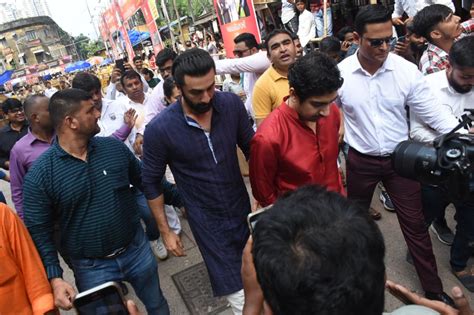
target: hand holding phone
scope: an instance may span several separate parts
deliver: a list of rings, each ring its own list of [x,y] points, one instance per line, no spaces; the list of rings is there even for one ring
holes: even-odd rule
[[[130,314],[125,303],[120,285],[116,282],[108,282],[78,294],[73,303],[79,315],[128,315]]]
[[[248,213],[247,220],[249,228],[251,234],[253,234],[255,227],[256,224],[260,218],[260,217],[266,210],[270,209],[273,205],[272,205],[265,207],[258,210],[249,214]]]
[[[119,70],[123,73],[125,72],[124,59],[117,59],[116,61],[115,59],[115,64],[116,68],[121,69]]]

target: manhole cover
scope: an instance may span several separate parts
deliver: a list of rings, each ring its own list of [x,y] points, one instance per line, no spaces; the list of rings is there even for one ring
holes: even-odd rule
[[[214,297],[213,294],[207,270],[204,263],[202,262],[172,275],[173,280],[190,313],[193,315],[218,314],[228,308],[228,301],[223,297]]]

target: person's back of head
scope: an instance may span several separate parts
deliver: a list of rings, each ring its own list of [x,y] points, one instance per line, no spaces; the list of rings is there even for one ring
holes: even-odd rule
[[[446,20],[449,15],[453,13],[451,9],[444,5],[438,4],[434,4],[424,8],[417,13],[413,19],[413,28],[415,33],[427,39],[428,42],[433,42],[433,39],[431,33],[436,27],[440,23]]]
[[[101,83],[98,77],[93,74],[85,72],[81,72],[77,74],[76,75],[72,81],[72,88],[80,89],[82,90],[90,93],[96,91],[100,91],[101,89]]]
[[[369,218],[368,213],[337,193],[327,191],[322,188],[314,186],[306,186],[288,194],[279,199],[271,209],[267,210],[256,224],[253,235],[253,255],[258,281],[262,289],[265,300],[275,315],[305,315],[309,314],[328,315],[381,315],[384,308],[385,267],[384,262],[385,247],[381,233],[374,221]]]
[[[451,48],[449,55],[449,59],[451,66],[461,68],[474,68],[474,36],[466,36],[455,42]]]
[[[322,39],[319,45],[319,48],[320,52],[325,53],[338,62],[340,60],[341,48],[341,44],[340,40],[336,37],[332,36],[328,37],[326,37]]]

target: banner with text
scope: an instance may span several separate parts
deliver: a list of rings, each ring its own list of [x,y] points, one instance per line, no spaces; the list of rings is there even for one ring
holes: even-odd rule
[[[254,7],[252,0],[213,0],[215,9],[216,11],[227,57],[233,57],[234,44],[233,39],[241,33],[250,33],[254,34],[258,42],[260,42],[260,35]]]

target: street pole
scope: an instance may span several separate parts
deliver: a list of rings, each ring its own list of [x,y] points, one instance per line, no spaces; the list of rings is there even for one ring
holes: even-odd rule
[[[172,43],[172,50],[175,51],[176,51],[176,45],[174,35],[171,28],[171,23],[168,12],[165,0],[161,0],[161,4],[163,12],[168,23],[168,28],[169,30]]]
[[[110,56],[109,51],[107,45],[105,41],[102,37],[103,36],[99,36],[98,32],[95,25],[93,17],[91,13],[89,5],[87,0],[85,0],[86,5],[91,22],[95,33],[97,37],[97,39],[98,41],[100,37],[101,38],[103,43],[106,50],[107,56]]]

